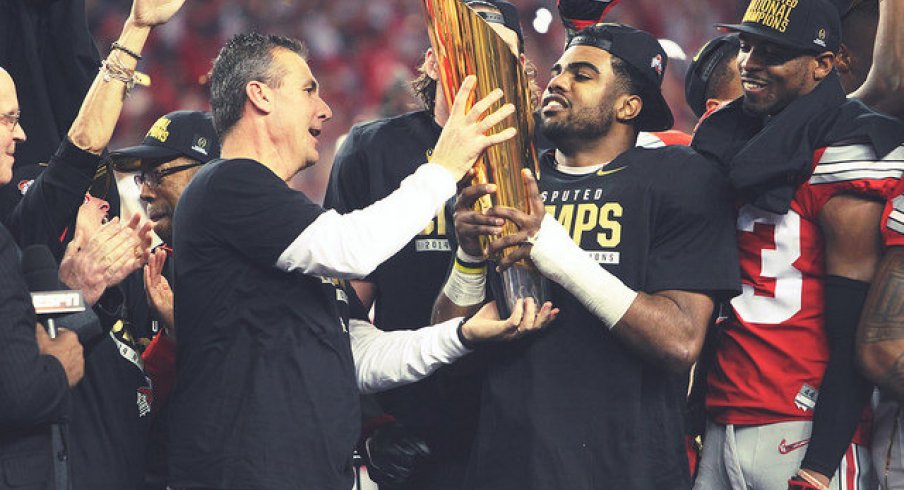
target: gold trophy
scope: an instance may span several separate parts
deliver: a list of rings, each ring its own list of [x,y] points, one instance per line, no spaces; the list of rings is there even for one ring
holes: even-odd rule
[[[496,133],[508,127],[515,127],[518,133],[514,138],[490,148],[475,162],[476,175],[471,183],[478,184],[492,183],[498,187],[496,193],[477,202],[474,209],[485,210],[494,206],[505,206],[529,212],[526,190],[521,175],[522,168],[530,168],[535,176],[539,176],[534,139],[535,122],[528,78],[520,60],[484,19],[460,0],[423,0],[429,34],[439,68],[440,83],[446,101],[450,108],[463,79],[469,75],[477,75],[476,95],[469,101],[468,110],[475,101],[484,97],[497,87],[503,89],[504,97],[487,112],[492,112],[508,102],[516,106],[516,113],[490,129],[490,133]],[[500,314],[508,316],[517,298],[533,297],[538,307],[545,299],[545,281],[533,265],[526,261],[521,261],[501,274],[505,303],[499,301]],[[517,230],[514,224],[507,221],[503,228],[503,235],[514,234]],[[488,241],[482,239],[485,250]]]

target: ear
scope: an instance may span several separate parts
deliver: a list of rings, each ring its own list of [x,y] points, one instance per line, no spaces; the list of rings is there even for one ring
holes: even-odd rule
[[[820,81],[829,75],[833,69],[835,64],[835,54],[827,51],[819,54],[814,58],[815,68],[813,76],[816,81]]]
[[[626,123],[638,117],[641,112],[643,105],[641,97],[633,94],[626,94],[618,97],[615,104],[615,113],[616,119],[620,122]]]
[[[245,91],[248,103],[257,110],[265,114],[272,112],[274,103],[274,94],[271,88],[264,83],[256,80],[252,80],[246,84]]]
[[[853,67],[853,62],[850,51],[846,44],[842,43],[840,46],[839,50],[835,57],[835,66],[839,73],[847,73],[851,71]]]
[[[432,48],[430,48],[426,51],[424,64],[423,68],[428,77],[434,80],[438,80],[439,76],[438,62],[434,52]]]
[[[710,111],[724,103],[720,99],[710,98],[706,100],[705,105],[705,113]]]

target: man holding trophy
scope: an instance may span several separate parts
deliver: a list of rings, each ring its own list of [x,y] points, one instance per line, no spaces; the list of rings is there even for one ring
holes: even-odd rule
[[[541,107],[543,133],[557,149],[541,155],[539,187],[529,171],[521,171],[526,208],[499,204],[482,213],[457,207],[455,225],[462,251],[481,257],[480,235],[504,235],[488,245],[501,271],[529,259],[552,284],[550,298],[562,309],[556,325],[543,333],[490,349],[476,442],[464,488],[479,490],[492,489],[691,488],[682,421],[688,370],[698,357],[715,303],[740,291],[731,198],[726,181],[717,166],[686,147],[635,148],[638,132],[669,129],[673,117],[659,89],[668,59],[657,40],[645,32],[615,23],[587,27],[573,37],[553,69]],[[472,312],[482,303],[481,278],[490,267],[472,263],[453,272],[437,303],[438,318]],[[480,184],[464,190],[459,199],[484,199],[490,189]],[[519,229],[506,233],[499,220]]]
[[[461,373],[459,368],[449,367],[418,383],[380,393],[377,398],[383,410],[398,422],[376,428],[366,445],[369,475],[383,490],[398,488],[424,490],[460,489],[474,438],[482,377],[477,373]],[[449,104],[444,96],[436,52],[431,47],[426,53],[420,77],[412,82],[412,87],[424,104],[423,110],[360,124],[352,128],[336,155],[324,205],[343,213],[364,208],[388,195],[430,155],[449,116]],[[408,330],[428,326],[434,301],[442,286],[452,258],[456,252],[451,215],[442,207],[428,226],[365,279],[350,281],[365,307],[375,306],[374,324],[382,330]],[[517,9],[505,0],[469,0],[464,3],[492,29],[492,33],[504,42],[503,57],[515,63],[526,63],[523,51],[523,39]],[[479,63],[498,65],[497,59],[485,59]],[[530,107],[524,107],[525,114],[531,115]]]

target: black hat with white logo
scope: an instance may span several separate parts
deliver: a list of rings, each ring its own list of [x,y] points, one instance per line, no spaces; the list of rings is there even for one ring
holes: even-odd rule
[[[668,56],[660,43],[649,33],[632,27],[620,24],[603,23],[588,27],[580,31],[569,41],[566,49],[578,45],[586,45],[601,49],[620,59],[637,70],[643,77],[643,81],[648,88],[643,95],[643,107],[638,118],[638,128],[642,131],[664,131],[670,129],[674,123],[673,115],[661,91],[661,86],[668,62]]]
[[[751,0],[740,24],[717,24],[716,27],[726,30],[750,34],[789,48],[816,53],[828,51],[837,52],[841,41],[841,23],[838,8],[832,3],[826,0]]]
[[[124,172],[138,171],[142,164],[156,166],[179,157],[186,157],[205,163],[219,157],[220,145],[209,113],[196,111],[175,111],[160,117],[150,129],[141,145],[125,148],[111,152],[109,158],[116,170]]]

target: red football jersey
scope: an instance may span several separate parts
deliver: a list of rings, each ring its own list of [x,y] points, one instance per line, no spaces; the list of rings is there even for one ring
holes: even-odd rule
[[[745,204],[738,212],[738,241],[743,293],[731,301],[734,317],[722,323],[716,364],[708,377],[707,405],[711,419],[724,424],[760,424],[811,419],[829,355],[823,313],[824,244],[818,223],[819,211],[832,196],[843,193],[871,196],[886,201],[883,235],[887,244],[904,244],[904,197],[898,197],[904,189],[900,179],[904,170],[904,145],[878,161],[870,145],[847,145],[819,149],[814,156],[814,166],[810,178],[798,188],[787,215],[774,214]]]

